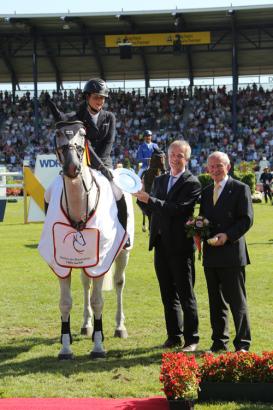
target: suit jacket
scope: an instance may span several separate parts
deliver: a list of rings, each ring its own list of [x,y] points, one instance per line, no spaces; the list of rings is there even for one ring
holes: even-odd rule
[[[229,177],[227,182],[215,206],[213,204],[213,184],[205,187],[201,195],[200,210],[200,214],[208,219],[212,225],[211,238],[218,233],[226,233],[228,237],[227,243],[220,247],[214,247],[209,245],[204,240],[203,255],[203,265],[206,267],[221,267],[244,266],[250,263],[244,235],[250,228],[253,223],[253,209],[250,189],[247,185]]]
[[[138,201],[139,206],[146,214],[151,216],[149,251],[156,245],[157,236],[160,235],[165,247],[169,254],[175,253],[184,254],[192,254],[194,247],[192,238],[186,238],[185,224],[189,218],[193,213],[195,204],[199,196],[201,190],[200,181],[187,170],[180,177],[167,194],[169,177],[169,173],[156,177],[152,187],[148,204]]]

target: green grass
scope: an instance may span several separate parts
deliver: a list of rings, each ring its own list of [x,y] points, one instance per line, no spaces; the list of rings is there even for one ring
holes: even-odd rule
[[[72,333],[74,338],[73,349],[76,359],[70,362],[58,362],[57,357],[59,349],[60,323],[60,315],[58,307],[59,287],[57,279],[38,254],[37,247],[43,224],[23,224],[23,203],[8,203],[4,222],[0,224],[1,261],[0,276],[1,283],[0,316],[0,397],[145,397],[162,394],[159,379],[162,349],[160,346],[166,338],[162,307],[153,265],[153,253],[148,251],[148,234],[141,233],[141,215],[136,207],[136,229],[135,246],[131,254],[126,278],[127,282],[124,294],[124,307],[129,338],[124,340],[114,338],[115,292],[105,292],[104,323],[105,345],[108,355],[106,360],[92,361],[89,357],[92,341],[79,335],[82,316],[82,291],[78,272],[74,269],[72,276],[73,308],[71,314]],[[272,255],[273,235],[272,206],[263,204],[255,204],[255,223],[247,237],[248,246],[252,263],[247,269],[247,287],[253,339],[252,350],[259,353],[264,350],[272,350],[272,314],[273,310],[272,287]],[[200,350],[206,350],[211,345],[208,303],[207,293],[201,263],[196,261],[197,273],[196,294],[198,302],[200,321]],[[242,403],[226,403],[224,404],[197,404],[196,409],[254,410],[258,409],[269,410],[272,406]],[[234,330],[231,320],[231,341],[234,336]]]

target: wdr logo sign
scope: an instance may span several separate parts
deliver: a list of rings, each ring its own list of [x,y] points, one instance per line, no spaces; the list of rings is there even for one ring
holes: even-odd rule
[[[40,163],[40,167],[43,168],[55,168],[59,167],[58,162],[57,160],[49,159],[41,159],[39,161]]]

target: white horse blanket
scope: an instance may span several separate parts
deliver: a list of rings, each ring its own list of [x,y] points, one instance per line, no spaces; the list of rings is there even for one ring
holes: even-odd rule
[[[129,241],[130,245],[125,247],[127,248],[126,249],[130,250],[133,248],[134,242],[134,229],[135,225],[134,220],[134,211],[132,197],[131,193],[123,192],[125,199],[127,207],[127,232],[129,236]]]
[[[71,226],[69,220],[62,207],[61,203],[63,188],[63,180],[61,176],[57,176],[45,194],[45,198],[49,205],[40,241],[38,248],[39,252],[57,276],[64,278],[70,275],[72,268],[81,268],[91,278],[104,275],[110,268],[116,257],[126,242],[127,236],[117,217],[117,211],[116,202],[110,184],[107,179],[98,172],[92,170],[94,176],[99,185],[100,191],[99,200],[96,210],[87,221],[85,229],[78,231]]]

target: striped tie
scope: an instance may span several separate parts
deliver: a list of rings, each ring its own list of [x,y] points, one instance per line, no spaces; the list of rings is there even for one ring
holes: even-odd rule
[[[216,204],[219,197],[219,193],[221,186],[221,184],[220,183],[216,183],[214,187],[213,194],[213,202],[214,206]]]

